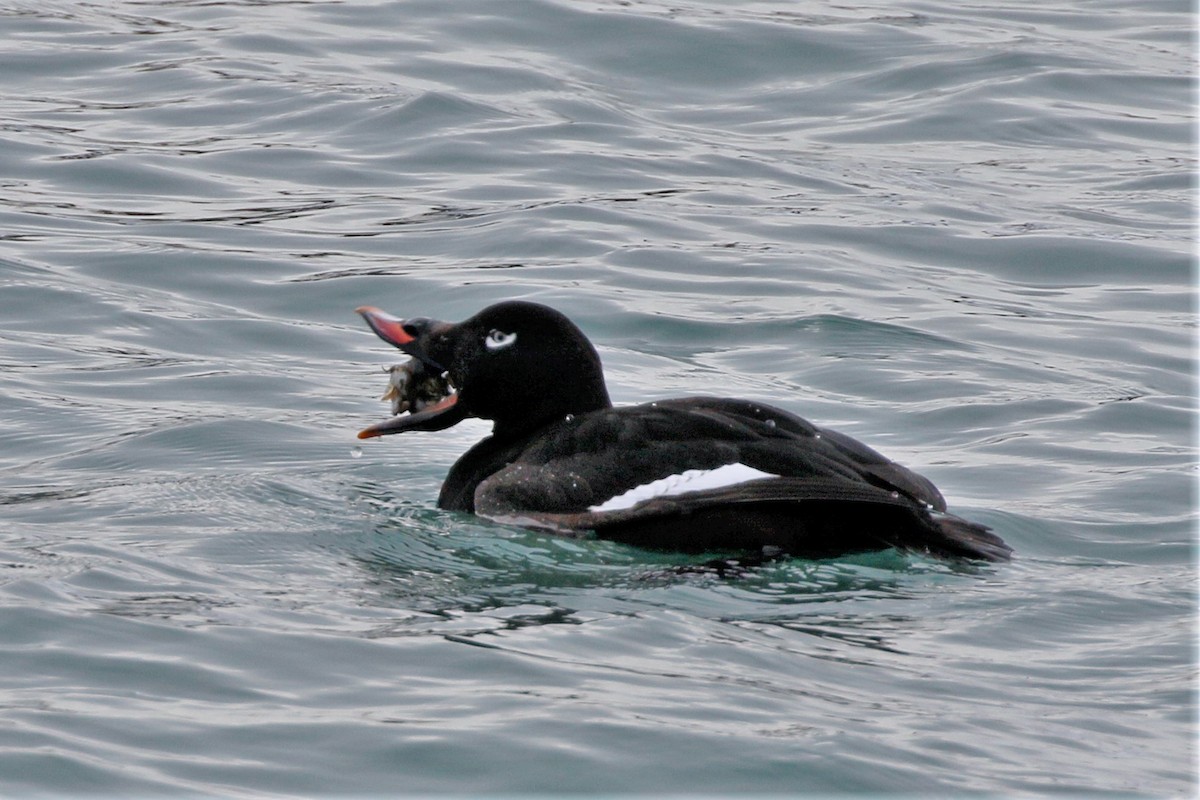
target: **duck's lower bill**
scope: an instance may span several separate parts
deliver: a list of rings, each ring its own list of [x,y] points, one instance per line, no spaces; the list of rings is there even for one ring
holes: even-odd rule
[[[388,387],[382,399],[391,403],[392,418],[368,427],[358,433],[358,438],[366,439],[413,430],[439,430],[450,426],[461,420],[463,416],[456,407],[457,394],[445,374],[436,374],[420,360],[414,359],[387,369],[389,376]]]

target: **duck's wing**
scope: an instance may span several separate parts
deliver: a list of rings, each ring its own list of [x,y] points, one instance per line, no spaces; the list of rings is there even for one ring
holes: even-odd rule
[[[736,462],[711,469],[694,469],[641,485],[601,501],[582,480],[551,466],[549,470],[524,464],[512,465],[484,482],[476,494],[476,513],[492,520],[574,536],[592,532],[604,538],[650,548],[690,552],[769,550],[794,556],[820,558],[892,547],[944,556],[999,561],[1007,560],[1012,550],[986,527],[918,505],[902,495],[867,484],[853,484],[840,479],[772,476]],[[528,493],[536,491],[542,502],[534,502]]]
[[[596,412],[584,419],[569,421],[538,439],[540,443],[478,484],[474,498],[475,513],[491,519],[563,532],[596,531],[599,535],[649,546],[689,550],[770,545],[796,554],[829,554],[892,546],[948,551],[927,541],[942,529],[930,514],[945,508],[940,493],[927,481],[848,437],[815,428],[800,418],[760,404],[693,398],[686,400]],[[951,554],[989,558],[968,548]]]
[[[835,464],[849,472],[848,478],[864,480],[881,488],[898,492],[939,511],[945,511],[947,502],[933,483],[923,476],[887,458],[872,448],[849,436],[834,430],[819,427],[792,413],[764,404],[732,399],[699,397],[668,401],[664,405],[704,413],[715,414],[738,422],[753,430],[761,446],[757,448],[765,459],[778,461],[780,474],[803,476],[818,462],[816,470],[821,471]]]

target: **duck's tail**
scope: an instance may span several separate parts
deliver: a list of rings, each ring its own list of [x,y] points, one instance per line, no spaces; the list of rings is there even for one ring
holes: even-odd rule
[[[938,537],[929,543],[929,550],[937,555],[978,559],[996,562],[1011,560],[1012,549],[988,527],[950,514],[936,512],[930,516]]]

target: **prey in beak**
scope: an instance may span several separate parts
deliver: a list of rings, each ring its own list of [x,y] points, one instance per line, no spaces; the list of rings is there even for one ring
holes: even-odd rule
[[[457,405],[458,395],[450,381],[448,370],[429,355],[430,337],[442,333],[450,325],[423,319],[401,320],[373,307],[363,306],[356,310],[379,337],[411,356],[410,360],[389,368],[388,388],[382,399],[391,403],[392,418],[358,432],[358,438],[365,439],[408,431],[437,431],[453,426],[468,416],[465,409]]]

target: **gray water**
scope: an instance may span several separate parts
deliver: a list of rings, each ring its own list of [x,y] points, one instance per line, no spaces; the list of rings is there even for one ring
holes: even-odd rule
[[[250,2],[6,0],[0,10],[0,795],[631,792],[1191,794],[1195,791],[1195,16],[1188,2],[668,2]],[[957,512],[992,526],[1018,553],[1011,564],[970,567],[894,553],[771,564],[735,578],[679,572],[689,558],[594,541],[569,541],[436,510],[436,491],[453,460],[488,430],[483,422],[358,445],[354,431],[385,416],[383,368],[398,358],[352,314],[365,302],[400,314],[456,319],[505,297],[532,298],[567,311],[597,344],[618,403],[705,392],[765,400],[855,436],[934,479]]]

